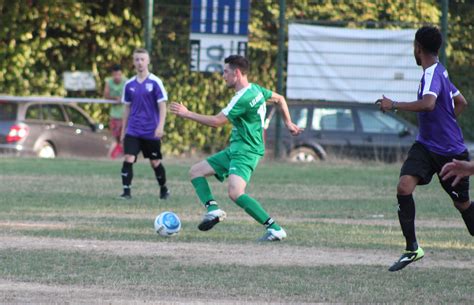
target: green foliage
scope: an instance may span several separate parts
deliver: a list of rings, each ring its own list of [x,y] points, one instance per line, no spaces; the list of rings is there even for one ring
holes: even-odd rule
[[[465,137],[474,141],[474,108],[471,103],[474,103],[474,89],[472,85],[472,80],[474,78],[474,6],[471,1],[457,0],[455,1],[450,1],[450,29],[448,34],[449,38],[448,55],[449,70],[451,79],[466,98],[471,105],[459,118]]]
[[[117,1],[104,0],[94,1],[53,0],[8,2],[0,0],[0,87],[3,94],[22,95],[66,95],[62,83],[62,74],[66,71],[92,71],[96,77],[97,92],[77,92],[75,95],[101,97],[105,77],[109,75],[108,68],[115,63],[123,64],[125,75],[134,75],[131,57],[134,48],[142,46],[144,2],[131,0]],[[151,70],[162,78],[169,93],[170,101],[184,102],[191,110],[206,114],[215,114],[224,107],[233,93],[225,87],[220,75],[189,72],[189,34],[190,12],[189,1],[177,0],[173,1],[155,1],[153,26],[154,32]],[[352,27],[380,27],[389,28],[417,26],[422,23],[439,24],[441,11],[437,0],[410,1],[380,0],[354,1],[302,0],[287,0],[286,20],[307,20]],[[277,41],[279,9],[276,0],[251,1],[251,17],[249,27],[249,55],[252,71],[251,80],[276,91]],[[474,100],[474,93],[468,84],[473,75],[473,32],[474,6],[462,0],[450,1],[450,42],[448,50],[451,76],[468,100]],[[230,128],[212,129],[170,115],[168,119],[167,136],[164,149],[175,154],[201,151],[212,152],[226,145]],[[98,121],[108,122],[109,105],[83,105],[85,109]],[[474,120],[470,120],[474,110],[470,110],[460,118],[464,130],[473,130]],[[468,133],[469,138],[474,138],[474,134]]]
[[[102,91],[102,82],[108,74],[108,67],[114,63],[129,63],[128,58],[131,50],[141,44],[141,19],[135,12],[141,9],[131,1],[122,1],[118,4],[105,1],[88,3],[69,0],[59,1],[19,1],[7,3],[0,2],[0,13],[2,25],[0,29],[0,58],[6,58],[0,62],[0,86],[2,93],[14,95],[66,95],[62,82],[62,73],[66,71],[92,71],[96,76],[99,96]],[[106,121],[107,112],[96,105],[85,106],[97,120]],[[126,72],[130,72],[131,65],[124,65]]]

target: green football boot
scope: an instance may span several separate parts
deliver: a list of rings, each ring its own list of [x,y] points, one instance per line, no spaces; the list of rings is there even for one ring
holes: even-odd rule
[[[410,251],[406,250],[399,259],[399,260],[394,263],[388,270],[392,272],[400,270],[404,268],[409,264],[413,262],[417,261],[423,258],[424,256],[424,252],[422,248],[418,246],[418,249],[414,251]]]

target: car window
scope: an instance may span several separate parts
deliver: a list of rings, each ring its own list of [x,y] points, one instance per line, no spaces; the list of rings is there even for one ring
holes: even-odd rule
[[[70,121],[75,125],[80,125],[89,126],[90,124],[89,120],[81,113],[77,110],[72,107],[69,106],[65,106],[66,112],[68,116]]]
[[[43,105],[43,117],[45,120],[54,121],[65,122],[64,114],[63,113],[60,106],[58,105],[54,105],[50,104],[52,105]]]
[[[290,115],[292,120],[298,127],[302,128],[306,128],[308,119],[308,108],[306,107],[302,108],[298,107],[294,107],[290,106],[289,109]],[[275,128],[276,122],[276,116],[274,112],[276,109],[272,106],[268,108],[266,121],[267,120],[269,120],[268,124],[269,128]],[[283,122],[283,120],[281,117],[281,121]]]
[[[361,122],[362,130],[369,133],[378,133],[397,134],[401,132],[406,128],[404,124],[400,121],[393,117],[385,114],[380,111],[376,110],[360,110],[358,111]]]
[[[313,118],[311,126],[313,130],[344,131],[355,131],[354,124],[352,114],[352,110],[345,108],[315,108],[313,114]]]
[[[292,120],[298,127],[302,128],[306,128],[307,124],[308,114],[308,108],[290,108],[290,115]]]
[[[0,120],[15,120],[17,115],[17,110],[18,106],[16,103],[0,102]]]
[[[42,120],[41,105],[32,105],[28,107],[25,117],[26,120]]]

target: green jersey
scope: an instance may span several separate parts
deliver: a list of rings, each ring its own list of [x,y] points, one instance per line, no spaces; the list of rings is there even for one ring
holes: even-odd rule
[[[125,84],[127,80],[126,78],[122,78],[122,80],[119,84],[115,83],[113,79],[111,78],[107,78],[106,81],[108,83],[110,91],[110,96],[113,97],[121,97],[123,93],[123,89]],[[123,114],[123,105],[121,104],[112,104],[110,110],[110,117],[113,118],[122,118]]]
[[[238,91],[227,106],[221,111],[233,125],[232,133],[230,139],[230,150],[233,152],[248,152],[264,156],[264,151],[263,129],[266,112],[266,102],[272,95],[272,91],[264,88],[256,84],[250,83],[248,86]]]

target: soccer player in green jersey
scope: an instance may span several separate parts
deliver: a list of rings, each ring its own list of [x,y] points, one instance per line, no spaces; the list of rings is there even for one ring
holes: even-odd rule
[[[191,181],[200,200],[207,208],[207,212],[198,227],[202,231],[208,231],[215,225],[225,219],[226,213],[220,209],[211,191],[206,177],[214,175],[221,182],[228,176],[228,194],[231,200],[236,203],[258,222],[267,228],[266,232],[260,241],[279,241],[286,238],[287,234],[269,215],[263,208],[259,202],[245,193],[245,189],[260,159],[264,154],[263,128],[266,111],[266,102],[272,102],[278,105],[282,112],[285,125],[294,137],[303,131],[293,123],[290,116],[285,98],[282,96],[248,81],[247,76],[249,65],[247,58],[237,55],[231,55],[225,59],[223,77],[228,87],[235,90],[236,94],[222,111],[215,115],[203,115],[189,111],[182,103],[172,103],[170,107],[171,112],[181,117],[186,118],[211,127],[218,127],[230,122],[233,126],[229,147],[192,166],[189,174]]]

